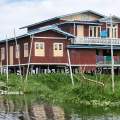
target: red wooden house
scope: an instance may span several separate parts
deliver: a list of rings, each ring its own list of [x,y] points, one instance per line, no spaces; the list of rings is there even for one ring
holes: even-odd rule
[[[0,52],[1,68],[5,68],[7,64],[7,50],[8,52],[8,62],[9,70],[13,71],[17,71],[20,65],[23,72],[24,72],[29,64],[30,70],[33,71],[33,69],[36,73],[41,72],[51,72],[60,71],[62,72],[66,70],[69,65],[70,61],[72,68],[74,72],[78,72],[80,70],[84,70],[87,72],[94,71],[98,70],[99,67],[103,69],[107,69],[111,68],[111,44],[113,45],[114,61],[115,70],[119,73],[120,59],[120,18],[113,16],[109,20],[109,18],[105,16],[90,10],[86,11],[80,12],[66,15],[53,18],[37,23],[20,28],[22,29],[27,28],[27,33],[23,35],[19,36],[15,38],[8,39],[8,47],[6,47],[6,40],[0,41]],[[68,56],[69,58],[68,51],[70,55],[70,60],[69,62]]]

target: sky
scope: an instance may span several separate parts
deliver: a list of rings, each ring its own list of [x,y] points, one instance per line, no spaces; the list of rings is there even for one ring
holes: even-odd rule
[[[91,10],[95,11],[104,15],[115,15],[119,17],[120,17],[120,0],[0,0],[0,40],[4,39],[6,36],[6,34],[8,38],[11,37],[13,37],[14,29],[16,30],[16,34],[22,34],[26,32],[26,30],[19,30],[19,28],[24,26],[32,24],[47,19],[54,17],[71,13],[78,12],[85,10]]]

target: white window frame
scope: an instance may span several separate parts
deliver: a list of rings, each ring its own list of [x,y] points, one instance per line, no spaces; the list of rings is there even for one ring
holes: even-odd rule
[[[35,45],[35,56],[42,56],[40,57],[45,56],[45,43],[43,42],[35,42],[34,47]],[[42,45],[42,49],[41,47]],[[38,48],[37,49],[37,47],[38,47]]]
[[[5,48],[3,46],[1,49],[1,60],[5,60]]]
[[[28,57],[28,53],[29,49],[28,51],[29,47],[27,42],[25,43],[24,44],[24,57]],[[26,48],[27,48],[27,49],[26,50]]]
[[[94,28],[96,27],[97,29],[100,28],[100,33],[98,34],[101,34],[101,26],[93,26],[89,26],[89,37],[97,38],[101,37],[97,35],[95,36],[94,37]],[[91,37],[90,35],[90,31],[91,27],[93,30],[93,35]],[[97,34],[97,32],[95,33]]]
[[[18,43],[15,47],[16,58],[20,58],[20,45]]]
[[[63,43],[53,43],[53,56],[56,57],[63,57]],[[60,46],[61,44],[61,48],[60,50]]]
[[[112,34],[111,31],[111,26],[107,26],[107,29],[109,29],[109,38],[114,38],[118,38],[118,25],[116,25],[112,27]],[[114,34],[115,30],[116,28],[116,35]],[[116,37],[114,37],[114,36],[115,36]]]

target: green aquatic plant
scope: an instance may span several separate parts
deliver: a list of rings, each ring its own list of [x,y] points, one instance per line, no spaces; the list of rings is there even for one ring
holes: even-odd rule
[[[115,93],[112,92],[111,88],[111,79],[110,75],[104,75],[104,74],[100,76],[99,74],[97,77],[99,79],[96,79],[96,76],[92,75],[83,75],[87,78],[91,79],[104,83],[104,86],[97,84],[97,82],[94,82],[88,81],[82,78],[80,74],[75,74],[74,76],[74,80],[75,84],[76,85],[72,86],[69,74],[64,74],[56,73],[52,74],[45,74],[29,75],[27,81],[19,79],[21,77],[14,74],[10,74],[9,77],[9,79],[7,84],[9,88],[10,91],[24,91],[24,94],[35,94],[39,96],[40,96],[41,99],[50,102],[70,102],[80,104],[78,103],[83,103],[83,100],[85,104],[100,105],[106,105],[106,106],[110,104],[109,101],[112,102],[118,102],[120,99],[120,92],[119,94],[120,88],[120,82],[119,80],[120,76],[115,76]],[[0,78],[0,82],[4,82],[6,81],[6,77],[5,75],[1,75]]]

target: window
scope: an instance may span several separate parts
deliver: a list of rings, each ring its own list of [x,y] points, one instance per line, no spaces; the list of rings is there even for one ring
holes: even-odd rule
[[[45,51],[44,42],[35,42],[35,56],[45,56]]]
[[[20,56],[20,45],[17,45],[15,51],[16,49],[16,58],[19,58]]]
[[[39,44],[36,44],[36,47],[34,48],[39,49]]]
[[[79,36],[83,37],[84,35],[84,26],[82,25],[77,25],[77,36]]]
[[[5,58],[5,48],[3,48],[5,47],[1,48],[1,60],[4,60]]]
[[[63,43],[54,43],[53,46],[53,55],[56,57],[62,57],[63,55]]]
[[[39,49],[41,49],[41,51],[44,47],[44,43],[40,43],[39,45]]]
[[[28,57],[28,43],[24,43],[24,57]]]
[[[90,26],[89,29],[89,36],[92,37],[100,37],[101,27],[99,26]]]
[[[59,50],[62,50],[63,49],[63,45],[61,44],[59,44]]]
[[[58,45],[56,43],[54,46],[54,50],[58,50]]]
[[[108,25],[107,29],[108,37],[111,38],[109,37],[116,38],[118,37],[118,28],[115,24],[112,29],[111,31],[111,29]]]

